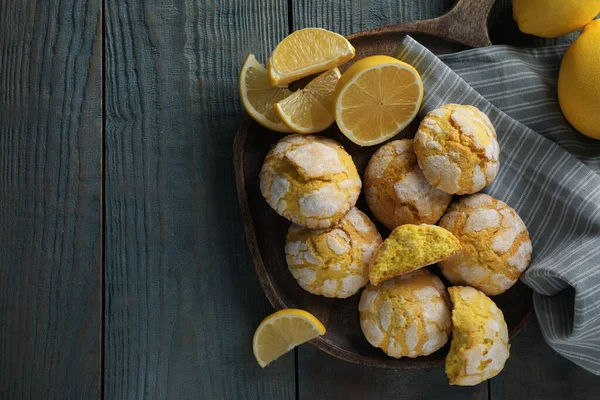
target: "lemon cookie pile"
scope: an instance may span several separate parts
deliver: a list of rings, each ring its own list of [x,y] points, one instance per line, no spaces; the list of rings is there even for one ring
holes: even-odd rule
[[[394,358],[427,356],[445,346],[452,334],[452,341],[446,361],[446,372],[452,385],[475,385],[500,373],[509,355],[508,332],[502,312],[488,296],[501,294],[513,286],[532,260],[532,244],[525,224],[512,207],[479,191],[493,183],[500,168],[500,149],[495,128],[486,114],[472,105],[446,104],[429,112],[422,120],[414,139],[394,140],[382,145],[370,158],[362,182],[351,155],[335,140],[311,134],[325,129],[335,121],[343,134],[361,147],[378,144],[393,137],[412,121],[421,105],[424,90],[418,72],[411,66],[386,56],[374,56],[358,61],[343,74],[336,67],[354,56],[354,49],[342,36],[319,29],[310,28],[294,33],[283,41],[271,55],[267,69],[250,56],[240,74],[240,94],[248,113],[262,125],[278,132],[302,132],[284,137],[266,154],[260,175],[260,191],[273,210],[291,222],[284,251],[290,275],[303,289],[315,295],[343,299],[355,295],[364,287],[358,309],[361,328],[368,343]],[[364,184],[365,199],[374,219],[391,231],[384,241],[371,217],[355,207]],[[292,81],[316,73],[321,73],[303,88],[293,93],[286,85]],[[436,263],[451,286],[447,291],[443,281],[426,268]],[[296,56],[292,57],[294,47],[300,47]]]

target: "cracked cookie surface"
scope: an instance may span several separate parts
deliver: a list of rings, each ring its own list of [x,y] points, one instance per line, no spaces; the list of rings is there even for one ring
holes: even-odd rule
[[[352,158],[341,145],[333,140],[311,135],[289,135],[282,139],[267,153],[260,175],[260,190],[267,202],[278,214],[299,225],[311,228],[326,228],[338,222],[355,204],[359,196],[362,184]]]
[[[365,196],[370,209],[378,220],[391,230],[402,224],[435,224],[441,217],[451,201],[452,196],[434,187],[427,181],[418,165],[412,141],[407,139],[391,141],[379,148],[371,158],[366,169],[364,178]]]
[[[388,355],[395,358],[406,357],[411,358],[428,355],[438,350],[447,343],[451,329],[451,316],[448,297],[445,287],[439,278],[425,270],[421,269],[405,275],[390,279],[377,286],[369,284],[363,292],[359,303],[360,323],[364,336],[372,346],[380,348]]]
[[[497,375],[503,368],[505,363],[509,356],[508,329],[502,312],[491,299],[481,292],[471,287],[461,286],[455,286],[448,289],[453,306],[452,313],[452,338],[450,350],[446,358],[445,369],[451,385],[472,386]]]
[[[514,210],[505,203],[486,194],[476,194],[463,197],[453,203],[439,222],[440,226],[453,233],[460,241],[463,249],[461,253],[439,263],[440,268],[445,277],[455,285],[468,285],[480,290],[488,295],[496,295],[504,292],[514,284],[529,265],[532,254],[532,245],[527,228],[522,220]]]
[[[381,243],[382,239],[373,222],[363,213],[356,208],[352,208],[336,225],[326,229],[312,230],[294,224],[290,226],[286,241],[285,251],[288,268],[301,287],[311,293],[328,297],[345,298],[354,294],[368,283],[368,264],[374,251]]]
[[[414,139],[414,146],[420,168],[427,179],[433,186],[449,194],[471,194],[479,191],[493,182],[498,172],[499,166],[499,146],[495,130],[488,117],[476,107],[465,105],[447,104],[428,113],[421,123]]]

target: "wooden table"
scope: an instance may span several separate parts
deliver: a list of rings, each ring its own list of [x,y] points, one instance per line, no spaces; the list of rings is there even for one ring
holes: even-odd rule
[[[436,16],[451,6],[453,0],[335,0],[327,1],[305,0],[144,0],[0,0],[0,311],[0,399],[57,398],[290,399],[361,398],[600,399],[600,380],[557,355],[545,344],[535,321],[512,341],[512,356],[499,378],[473,388],[450,388],[441,369],[422,371],[388,371],[347,364],[305,345],[263,370],[254,361],[251,349],[252,334],[261,319],[272,311],[256,279],[245,242],[235,189],[232,164],[232,140],[243,115],[237,92],[237,74],[244,59],[250,51],[264,61],[269,50],[292,30],[308,26],[325,27],[345,34],[390,23]],[[552,44],[520,34],[510,16],[510,1],[499,0],[491,20],[493,42],[526,45]]]

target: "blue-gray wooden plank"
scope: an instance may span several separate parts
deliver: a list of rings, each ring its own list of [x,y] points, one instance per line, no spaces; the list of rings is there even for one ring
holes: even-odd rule
[[[98,398],[100,393],[101,359],[100,323],[101,319],[100,202],[101,170],[101,68],[102,46],[100,0],[2,0],[0,4],[0,399],[38,398]]]
[[[330,0],[326,1],[314,0],[293,0],[293,26],[295,30],[311,26],[332,30],[344,35],[385,25],[438,16],[449,10],[454,3],[454,0],[430,0],[426,1],[406,0],[364,0],[360,1],[348,0]]]
[[[104,386],[106,398],[243,399],[287,399],[295,397],[294,353],[288,354],[273,367],[262,370],[253,358],[251,342],[253,333],[263,317],[273,311],[261,289],[247,250],[234,182],[232,156],[233,138],[243,115],[237,88],[239,70],[248,53],[254,53],[264,63],[268,51],[289,32],[286,0],[245,1],[107,0],[105,4],[106,38],[106,248],[105,261],[106,329]]]
[[[546,399],[554,399],[591,400],[600,399],[600,378],[580,368],[552,350],[543,339],[538,323],[534,320],[516,337],[511,340],[511,355],[502,373],[491,381],[491,388],[492,399],[523,400]]]

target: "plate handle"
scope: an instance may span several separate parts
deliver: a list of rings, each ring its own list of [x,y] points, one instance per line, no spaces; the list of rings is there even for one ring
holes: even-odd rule
[[[463,44],[469,47],[483,47],[492,45],[488,31],[488,18],[495,1],[496,0],[458,0],[452,9],[445,14],[439,17],[431,19],[415,21],[381,27],[348,36],[349,40],[365,36],[397,33],[401,34],[422,33]]]

